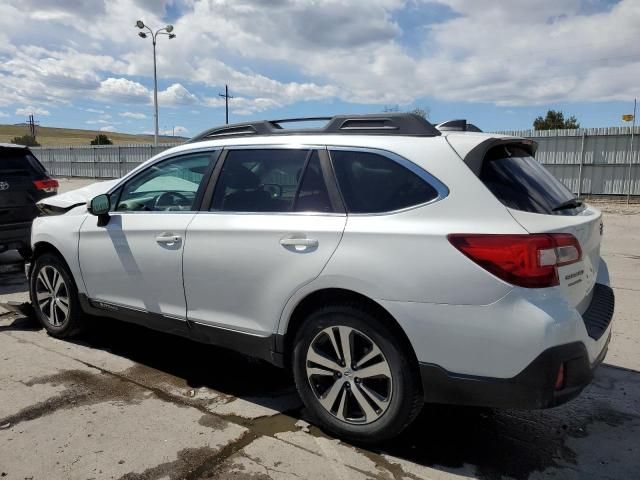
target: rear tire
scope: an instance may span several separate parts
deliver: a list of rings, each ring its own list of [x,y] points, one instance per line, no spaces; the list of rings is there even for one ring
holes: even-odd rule
[[[404,342],[373,312],[356,304],[326,306],[310,314],[296,336],[293,354],[293,371],[296,385],[301,398],[319,425],[337,436],[361,443],[377,443],[396,436],[413,421],[420,411],[423,404],[423,394],[417,370]]]
[[[72,276],[63,260],[57,255],[50,253],[44,253],[35,259],[30,278],[30,298],[36,316],[38,320],[51,336],[62,338],[67,338],[79,334],[83,328],[82,317],[83,313],[79,305],[77,288]]]

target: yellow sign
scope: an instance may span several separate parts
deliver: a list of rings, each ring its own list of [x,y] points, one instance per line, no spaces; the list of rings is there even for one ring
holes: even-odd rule
[[[634,120],[634,115],[632,114],[626,114],[622,115],[622,120],[628,122],[630,122]]]

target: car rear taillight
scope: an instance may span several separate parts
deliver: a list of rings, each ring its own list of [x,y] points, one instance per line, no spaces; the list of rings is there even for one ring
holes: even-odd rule
[[[473,261],[482,267],[503,280],[514,285],[530,288],[539,288],[555,286],[559,284],[557,267],[571,264],[581,260],[582,253],[579,243],[573,235],[569,234],[496,235],[492,234],[449,234],[448,238],[451,244]]]
[[[59,186],[59,184],[57,180],[49,178],[42,179],[33,181],[33,183],[36,189],[49,193],[56,192]]]

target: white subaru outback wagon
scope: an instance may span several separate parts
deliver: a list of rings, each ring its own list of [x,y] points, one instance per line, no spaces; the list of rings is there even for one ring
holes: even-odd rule
[[[29,269],[31,298],[38,319],[53,336],[66,337],[79,332],[88,314],[119,319],[231,349],[292,369],[299,395],[318,424],[333,433],[352,440],[374,442],[395,436],[417,416],[424,402],[530,409],[551,407],[571,399],[589,384],[608,347],[614,303],[607,267],[600,256],[602,214],[580,201],[534,159],[536,144],[527,139],[483,133],[461,120],[435,126],[413,114],[334,116],[321,128],[288,129],[286,120],[247,123],[214,128],[147,161],[120,180],[97,185],[88,204],[79,191],[44,201],[32,232],[33,259]],[[211,375],[219,368],[212,360]]]

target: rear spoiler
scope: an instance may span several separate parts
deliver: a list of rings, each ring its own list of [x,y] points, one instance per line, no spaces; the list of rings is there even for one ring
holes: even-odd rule
[[[471,144],[465,140],[463,136],[457,137],[446,137],[451,146],[458,154],[467,166],[478,176],[486,153],[492,148],[502,145],[517,145],[527,150],[533,157],[537,153],[538,144],[534,141],[529,139],[514,137],[490,137],[485,139],[479,143]]]

